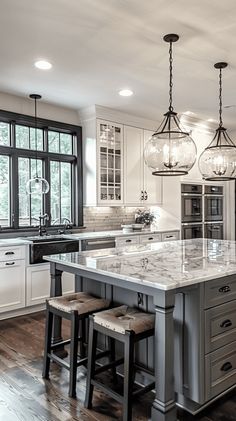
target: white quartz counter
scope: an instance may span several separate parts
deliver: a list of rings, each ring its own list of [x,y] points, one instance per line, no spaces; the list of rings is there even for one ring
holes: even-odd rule
[[[25,245],[30,244],[30,241],[29,241],[25,239],[25,240],[21,238],[10,238],[8,239],[0,239],[0,247],[17,246]]]
[[[126,246],[121,248],[107,249],[86,252],[56,255],[46,256],[45,259],[51,262],[61,263],[73,267],[123,280],[164,290],[168,290],[183,287],[233,274],[236,274],[236,243],[232,241],[199,239],[181,240],[175,241],[154,243],[146,245]]]

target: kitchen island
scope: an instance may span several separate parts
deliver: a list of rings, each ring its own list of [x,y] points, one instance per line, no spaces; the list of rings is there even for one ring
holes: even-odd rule
[[[100,250],[88,252],[54,255],[45,257],[51,264],[51,296],[61,295],[61,275],[64,270],[76,274],[76,289],[86,291],[112,299],[115,305],[121,303],[138,306],[146,311],[156,312],[156,323],[154,343],[156,353],[153,353],[153,341],[148,341],[145,345],[145,354],[142,350],[137,352],[137,358],[145,365],[155,370],[156,384],[156,393],[152,409],[152,421],[176,421],[176,404],[194,414],[236,386],[236,242],[217,240],[195,239],[162,243],[154,243],[146,245],[127,246],[122,248]],[[60,320],[55,327],[55,335],[60,338]]]

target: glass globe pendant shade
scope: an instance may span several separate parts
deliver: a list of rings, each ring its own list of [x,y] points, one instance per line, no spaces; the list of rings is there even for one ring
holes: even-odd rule
[[[35,194],[40,195],[45,194],[49,192],[49,184],[46,179],[43,178],[36,175],[35,177],[31,179],[27,182],[26,189],[27,193],[32,195]]]
[[[203,151],[199,158],[199,169],[204,179],[210,181],[225,181],[235,179],[236,175],[236,148],[234,144],[228,135],[225,128],[220,127],[216,130],[216,134],[210,145]]]
[[[222,114],[222,69],[226,68],[228,64],[225,62],[219,62],[214,65],[215,68],[219,70],[219,125],[217,129],[214,137],[212,141],[206,149],[202,153],[199,158],[199,169],[204,179],[210,181],[226,181],[231,180],[236,178],[236,146],[229,136],[227,132],[226,128],[223,127]]]
[[[164,119],[160,126],[157,130],[147,142],[144,149],[144,157],[146,165],[151,169],[153,175],[166,176],[179,176],[187,174],[194,164],[196,159],[196,154],[197,152],[195,143],[189,134],[181,125],[176,113],[172,111],[168,111],[165,115]]]

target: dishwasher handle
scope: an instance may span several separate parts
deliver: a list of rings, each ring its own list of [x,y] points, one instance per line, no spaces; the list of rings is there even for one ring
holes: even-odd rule
[[[87,250],[92,250],[106,248],[114,248],[115,246],[115,238],[108,238],[110,239],[98,240],[85,240],[82,245],[82,249],[86,251]]]

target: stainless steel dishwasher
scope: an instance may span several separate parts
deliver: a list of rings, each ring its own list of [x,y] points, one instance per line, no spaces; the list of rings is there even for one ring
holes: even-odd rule
[[[82,251],[86,251],[100,249],[110,248],[114,248],[115,246],[115,237],[103,237],[105,238],[92,239],[82,240]]]

